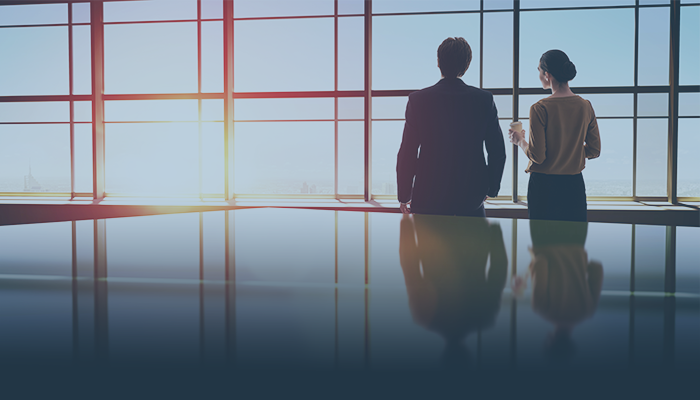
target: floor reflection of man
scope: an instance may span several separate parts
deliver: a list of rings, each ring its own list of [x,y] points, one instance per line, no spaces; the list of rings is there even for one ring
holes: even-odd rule
[[[400,258],[407,288],[410,309],[416,323],[441,335],[446,341],[443,360],[448,367],[463,367],[469,364],[469,352],[462,342],[465,337],[475,331],[484,329],[493,325],[500,306],[501,296],[505,285],[507,272],[507,258],[501,230],[499,224],[491,224],[486,218],[420,215],[406,216],[401,220],[400,243]],[[490,267],[486,267],[490,256]]]
[[[544,350],[549,358],[559,361],[568,361],[574,356],[575,346],[571,337],[572,331],[575,326],[595,313],[602,288],[603,278],[603,269],[601,263],[594,261],[589,262],[585,246],[588,224],[584,222],[567,222],[530,220],[530,229],[533,246],[530,250],[532,259],[529,267],[533,282],[532,297],[532,307],[542,317],[555,325],[555,329],[548,339]]]

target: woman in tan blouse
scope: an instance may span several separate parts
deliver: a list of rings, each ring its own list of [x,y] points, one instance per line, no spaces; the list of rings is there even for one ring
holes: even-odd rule
[[[576,76],[576,68],[565,53],[559,50],[550,50],[543,54],[538,67],[540,80],[544,89],[552,89],[552,95],[535,103],[530,109],[530,127],[529,142],[525,138],[525,131],[518,131],[509,130],[510,141],[521,148],[530,161],[526,170],[530,175],[528,187],[528,210],[530,219],[587,221],[587,208],[585,186],[581,172],[585,167],[585,160],[598,157],[601,149],[600,138],[594,111],[589,101],[574,94],[567,83]]]

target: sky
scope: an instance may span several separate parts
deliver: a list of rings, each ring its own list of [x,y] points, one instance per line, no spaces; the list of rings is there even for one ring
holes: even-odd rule
[[[224,102],[215,99],[203,101],[201,141],[197,100],[115,101],[106,103],[107,187],[134,193],[221,191],[223,153],[220,148]],[[513,17],[508,1],[487,0],[484,8],[504,11],[484,14],[483,61],[481,55],[479,14],[423,15],[380,15],[385,13],[468,10],[478,9],[478,0],[403,1],[374,0],[372,79],[374,90],[416,90],[433,84],[441,78],[436,63],[436,47],[447,36],[463,36],[470,43],[474,57],[463,81],[474,86],[480,85],[480,66],[483,62],[483,88],[512,88]],[[297,180],[281,191],[293,191],[305,181],[332,189],[334,157],[333,99],[235,100],[237,192],[274,191],[275,182]],[[105,2],[105,92],[109,94],[192,93],[198,92],[197,29],[195,0],[159,1]],[[520,87],[539,87],[536,69],[540,54],[555,47],[567,52],[579,72],[571,87],[634,85],[634,9],[599,10],[523,11],[520,16]],[[234,25],[234,88],[235,92],[334,91],[334,18],[321,17],[274,20],[237,20]],[[3,6],[0,15],[0,96],[69,94],[68,26],[40,26],[67,23],[68,5]],[[41,181],[70,177],[70,147],[68,141],[69,102],[29,103],[0,103],[0,123],[44,122],[49,125],[0,124],[0,179],[15,179],[18,186],[32,163],[32,174]],[[628,117],[601,121],[603,152],[600,159],[591,162],[583,175],[590,181],[607,180],[612,185],[591,186],[596,191],[630,195],[632,184],[632,95],[588,95],[599,117]],[[658,118],[640,121],[638,128],[638,188],[650,195],[665,195],[665,147],[667,95],[652,94],[639,96],[639,115]],[[406,98],[373,99],[373,178],[383,191],[394,180],[395,156],[400,141]],[[668,84],[669,8],[640,9],[639,44],[639,85],[663,85]],[[340,117],[352,119],[339,125],[339,192],[357,194],[362,193],[362,100],[340,99]],[[364,81],[364,29],[362,16],[342,16],[338,28],[338,90],[363,90]],[[203,93],[223,92],[223,22],[214,20],[202,22],[201,52],[202,60],[201,88]],[[332,0],[289,1],[235,1],[234,17],[247,18],[333,14]],[[682,7],[680,81],[681,85],[700,85],[700,6]],[[73,26],[73,94],[91,93],[89,25]],[[90,161],[89,102],[76,103],[76,123],[76,156],[81,166]],[[522,10],[553,6],[633,5],[633,0],[522,0]],[[700,163],[680,148],[678,179],[692,181]],[[681,115],[697,115],[700,105],[700,93],[681,95]],[[679,142],[688,147],[700,144],[691,123],[680,122]],[[208,19],[222,18],[221,1],[204,0],[201,17]],[[340,15],[363,14],[362,1],[339,1]],[[74,22],[89,23],[89,4],[73,4]],[[496,98],[501,118],[511,118],[511,95]],[[521,100],[521,119],[541,96],[523,96]],[[80,187],[89,191],[90,173],[80,172]],[[661,0],[643,0],[640,4],[668,4]],[[186,20],[172,23],[153,23],[165,20]],[[528,178],[520,172],[521,187]],[[700,185],[689,191],[700,195]],[[292,121],[322,119],[318,122]]]

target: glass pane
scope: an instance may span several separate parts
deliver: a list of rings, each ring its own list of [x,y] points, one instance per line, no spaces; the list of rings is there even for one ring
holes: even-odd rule
[[[441,75],[437,65],[437,48],[448,37],[463,37],[469,42],[473,56],[470,66],[462,79],[466,83],[473,86],[479,86],[479,49],[480,19],[478,14],[383,16],[373,18],[373,41],[372,48],[373,60],[372,65],[373,71],[372,84],[374,90],[395,89],[418,89],[433,85],[440,80]]]
[[[661,226],[637,225],[635,227],[636,232],[635,237],[636,241],[635,246],[635,291],[647,291],[664,292],[664,267],[665,263],[666,227]]]
[[[499,124],[504,135],[504,140],[506,144],[506,162],[503,175],[501,182],[501,187],[499,192],[499,196],[512,196],[512,163],[513,159],[512,154],[512,146],[509,141],[508,136],[508,130],[510,127],[509,125],[511,121],[509,120],[500,120]],[[487,155],[486,150],[484,153],[486,157]]]
[[[490,0],[484,2],[484,10],[492,10],[509,9],[513,9],[513,0]]]
[[[581,96],[590,101],[591,104],[597,117],[633,117],[634,101],[633,94],[586,94]]]
[[[28,224],[0,227],[0,252],[3,258],[0,267],[0,274],[35,275],[64,276],[71,277],[72,261],[72,222],[56,222],[58,223]],[[6,287],[5,292],[12,289]]]
[[[201,29],[201,40],[202,46],[201,50],[202,60],[202,92],[223,92],[224,86],[224,67],[223,22],[203,22]]]
[[[679,116],[700,116],[700,93],[679,93]]]
[[[333,98],[298,98],[294,99],[234,99],[235,118],[237,121],[250,120],[297,120],[334,119],[334,108],[335,106]]]
[[[115,94],[140,93],[197,93],[197,43],[196,22],[177,23],[128,24],[108,25],[104,26],[105,42],[105,93]]]
[[[199,193],[199,156],[198,123],[125,123],[109,124],[105,125],[105,192],[118,194],[164,196],[171,195],[194,195]]]
[[[697,65],[700,65],[700,7],[681,7],[680,37],[680,42],[679,83],[682,85],[696,85],[700,84],[700,70]]]
[[[525,12],[521,14],[520,87],[541,87],[537,69],[541,55],[551,49],[562,49],[576,66],[578,73],[576,77],[570,84],[575,87],[592,86],[633,86],[634,54],[634,9],[608,9],[602,10],[552,11]],[[595,29],[571,29],[572,26],[595,26]],[[591,49],[595,49],[596,57],[591,57]]]
[[[408,100],[408,97],[372,97],[372,119],[405,119],[405,113]]]
[[[433,0],[429,1],[419,0],[404,0],[400,1],[392,0],[373,0],[372,5],[372,13],[392,13],[415,12],[453,11],[480,10],[480,0],[464,0],[460,1],[448,0]]]
[[[74,104],[74,122],[92,122],[92,101],[75,101]]]
[[[334,90],[334,22],[332,18],[316,18],[314,19],[295,19],[239,21],[235,23],[234,68],[235,79],[234,80],[235,90],[239,92],[262,91],[301,91]],[[274,51],[261,51],[260,48],[266,48],[274,42]],[[280,65],[280,59],[285,61]]]
[[[364,194],[364,122],[356,121],[358,122],[339,122],[338,127],[338,194]]]
[[[670,0],[640,0],[639,3],[641,5],[648,5],[665,4],[669,4],[670,2]]]
[[[224,187],[225,179],[224,175],[225,169],[224,148],[224,123],[202,123],[202,194],[224,194]]]
[[[27,124],[25,125],[0,125],[0,192],[70,192],[70,124],[45,124],[37,125]]]
[[[202,112],[201,117],[203,121],[224,121],[224,103],[223,99],[203,99],[202,102]]]
[[[16,103],[0,102],[0,122],[69,122],[70,118],[69,109],[69,102],[20,102]]]
[[[92,193],[93,189],[93,174],[92,139],[92,124],[74,124],[74,149],[75,183],[74,192]]]
[[[697,173],[700,171],[700,157],[697,157],[697,149],[700,148],[700,135],[697,128],[698,120],[681,118],[678,122],[679,126],[678,135],[678,197],[700,197],[700,174]]]
[[[338,98],[338,119],[364,119],[364,98],[362,97],[360,98]]]
[[[334,15],[334,0],[297,0],[293,1],[279,0],[236,0],[234,3],[234,18],[276,17],[289,16]]]
[[[0,29],[0,53],[3,59],[0,63],[0,95],[4,96],[19,95],[63,95],[69,93],[68,74],[68,26],[57,27],[7,28]]]
[[[186,100],[127,100],[105,101],[105,120],[110,122],[115,121],[198,121],[198,101],[194,99],[188,99]]]
[[[199,261],[200,257],[199,234],[199,213],[185,213],[181,214],[160,215],[131,218],[116,218],[106,220],[106,248],[109,277],[176,279],[199,279]]]
[[[341,211],[337,213],[337,222],[338,252],[337,256],[338,262],[338,283],[343,284],[358,284],[364,286],[365,278],[365,260],[364,256],[365,252],[365,213],[355,212],[345,212]],[[365,314],[360,311],[359,315]]]
[[[637,172],[636,176],[637,180],[636,193],[637,196],[667,196],[667,180],[668,119],[639,119],[637,123]]]
[[[90,23],[90,3],[73,3],[72,6],[73,7],[72,12],[72,23]]]
[[[201,0],[201,19],[223,19],[223,0]]]
[[[617,6],[624,5],[631,6],[635,6],[635,0],[521,0],[521,9],[536,8],[546,8],[579,7]]]
[[[638,116],[668,116],[668,103],[669,95],[666,93],[648,93],[646,94],[638,94]]]
[[[104,2],[104,22],[146,21],[179,20],[197,19],[197,0],[149,0],[147,1],[114,1]]]
[[[500,118],[512,118],[512,95],[495,95],[494,98],[494,102],[497,108],[498,116]]]
[[[518,107],[519,109],[520,119],[525,119],[529,118],[529,114],[531,106],[540,100],[549,96],[549,94],[544,95],[519,95],[519,102]]]
[[[397,179],[396,174],[397,155],[401,143],[404,124],[404,121],[374,121],[372,125],[372,194],[381,195],[397,195],[397,190],[396,183]]]
[[[333,265],[335,264],[335,212],[319,212],[315,210],[296,210],[292,213],[277,209],[262,209],[252,213],[235,213],[235,243],[236,281],[251,281],[320,283],[333,284],[335,277]],[[274,229],[260,229],[261,221],[270,221],[270,225]],[[270,251],[268,246],[260,244],[275,244],[275,251]],[[278,308],[284,305],[278,303],[273,307]],[[248,309],[246,314],[251,315],[252,310]]]
[[[64,24],[68,23],[68,13],[67,4],[46,4],[40,5],[12,5],[0,7],[0,26],[23,25],[58,24]]]
[[[264,122],[260,123],[235,123],[235,193],[268,194],[332,194],[334,190],[334,122]]]
[[[601,154],[599,158],[586,161],[586,166],[583,172],[586,185],[587,196],[632,196],[632,161],[633,143],[632,120],[624,119],[616,119],[614,120],[597,120],[601,137]]]
[[[669,8],[657,8],[641,8],[639,11],[639,62],[638,81],[639,85],[669,85],[669,62],[668,58],[669,50],[669,41],[670,25]]]
[[[364,87],[364,21],[363,17],[348,17],[346,18],[339,18],[338,23],[338,90],[362,90]]]
[[[676,285],[677,292],[696,293],[700,293],[700,268],[697,268],[697,262],[700,258],[700,247],[696,245],[700,242],[700,230],[695,227],[682,227],[677,227],[676,264]]]
[[[365,0],[338,0],[338,12],[340,15],[355,14],[364,14],[364,6]]]
[[[90,26],[73,26],[73,94],[91,94],[92,90],[92,76],[91,53],[91,30]]]
[[[509,12],[507,13],[484,13],[484,31],[483,42],[484,47],[483,52],[484,56],[483,65],[483,87],[492,88],[510,88],[513,84],[513,14]]]

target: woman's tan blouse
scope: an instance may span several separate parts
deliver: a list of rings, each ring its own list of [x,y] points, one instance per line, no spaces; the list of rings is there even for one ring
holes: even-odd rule
[[[585,160],[596,158],[600,155],[601,145],[598,127],[594,111],[589,101],[577,96],[551,97],[540,100],[530,108],[530,126],[529,143],[526,154],[530,161],[525,172],[534,172],[559,175],[572,175],[580,173],[585,167]]]

